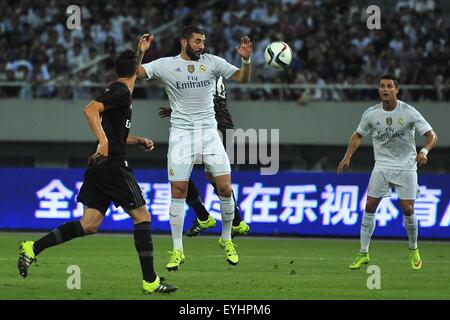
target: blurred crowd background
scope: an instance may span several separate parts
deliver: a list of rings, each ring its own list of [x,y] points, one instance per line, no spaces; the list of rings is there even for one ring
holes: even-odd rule
[[[254,44],[252,82],[259,85],[251,88],[237,88],[229,91],[234,99],[270,100],[276,99],[293,100],[303,103],[313,100],[328,101],[377,100],[377,92],[369,86],[376,86],[379,77],[387,72],[397,76],[401,85],[425,85],[427,89],[402,90],[402,99],[414,100],[450,101],[450,85],[449,4],[444,0],[416,0],[382,1],[381,30],[369,30],[366,25],[368,15],[366,9],[370,3],[365,1],[287,0],[272,1],[260,0],[200,1],[136,0],[59,1],[55,0],[9,0],[0,2],[0,97],[86,99],[96,95],[104,84],[114,80],[113,65],[114,54],[126,47],[135,47],[140,34],[160,30],[151,49],[144,58],[144,63],[163,56],[176,55],[179,51],[179,31],[183,25],[196,24],[206,31],[208,51],[240,66],[240,59],[234,52],[241,36],[249,34]],[[282,72],[272,70],[264,65],[264,49],[271,41],[283,40],[291,46],[294,54],[292,65]],[[67,5],[75,4],[81,7],[81,29],[70,30],[66,27]],[[137,98],[164,98],[164,92],[155,85],[144,86],[135,93]],[[315,85],[309,88],[291,88],[275,85]],[[340,85],[346,89],[323,87],[332,84]],[[361,89],[358,85],[368,85]]]

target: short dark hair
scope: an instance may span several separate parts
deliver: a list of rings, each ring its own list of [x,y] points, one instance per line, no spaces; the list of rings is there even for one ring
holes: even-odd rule
[[[193,33],[197,33],[200,34],[205,35],[204,31],[198,27],[193,25],[191,25],[183,28],[181,34],[181,39],[191,40],[190,39]]]
[[[137,62],[137,57],[136,53],[132,50],[128,49],[117,56],[114,61],[115,69],[116,73],[118,77],[125,77],[129,78],[133,76],[136,72]]]
[[[383,80],[391,80],[393,81],[396,88],[398,88],[399,84],[397,78],[389,74],[385,74],[387,75],[382,76],[380,80],[380,81]]]

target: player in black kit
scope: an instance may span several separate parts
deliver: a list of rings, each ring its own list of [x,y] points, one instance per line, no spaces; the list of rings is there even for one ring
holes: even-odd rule
[[[206,209],[199,195],[198,189],[192,179],[189,179],[188,191],[186,199],[187,204],[194,209],[197,217],[187,232],[186,235],[190,237],[194,237],[198,235],[204,230],[215,227],[216,221],[209,213]],[[226,129],[234,129],[234,126],[231,115],[227,107],[226,90],[222,77],[216,78],[216,83],[214,97],[214,103],[215,117],[218,124],[218,129],[222,135],[223,143],[226,149]],[[247,234],[250,230],[250,229],[246,222],[242,220],[239,208],[233,193],[235,208],[232,229],[232,236],[243,235]],[[171,109],[166,107],[161,107],[159,110],[159,114],[161,118],[169,117],[171,113]],[[217,189],[212,177],[208,177],[208,179],[214,188],[215,193],[217,194]]]
[[[139,64],[136,53],[131,50],[127,50],[118,56],[114,62],[118,80],[109,85],[101,96],[90,102],[84,110],[89,125],[98,140],[96,150],[88,160],[88,165],[84,175],[84,181],[76,200],[84,204],[84,210],[82,219],[65,223],[35,242],[31,241],[25,241],[21,243],[18,267],[20,273],[23,277],[27,276],[29,266],[35,261],[37,256],[45,249],[68,241],[75,238],[95,233],[98,229],[111,202],[117,206],[121,206],[132,218],[134,226],[134,242],[139,258],[143,276],[143,282],[142,289],[144,293],[168,293],[176,291],[177,287],[166,284],[156,275],[153,266],[153,247],[151,233],[151,218],[141,191],[132,171],[127,162],[126,149],[127,144],[137,145],[147,151],[153,150],[154,146],[153,142],[149,139],[129,135],[132,109],[132,94],[136,78],[136,69]]]

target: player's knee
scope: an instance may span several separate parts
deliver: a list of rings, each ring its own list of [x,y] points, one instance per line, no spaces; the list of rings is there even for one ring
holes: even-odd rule
[[[93,234],[97,232],[98,230],[98,225],[93,223],[85,222],[82,221],[81,224],[85,235]]]
[[[187,197],[187,190],[188,190],[187,186],[175,185],[177,186],[172,186],[171,190],[172,198],[178,199],[182,199]]]
[[[151,222],[151,216],[149,212],[145,206],[142,207],[134,210],[128,211],[127,211],[129,215],[130,215],[132,219],[134,224],[136,224],[144,222]]]
[[[412,205],[405,205],[407,206],[403,206],[402,210],[404,215],[406,216],[410,216],[414,213],[414,209]]]
[[[365,208],[365,212],[368,213],[375,213],[377,209],[378,205],[378,202],[367,201]]]
[[[368,213],[373,213],[373,215],[376,211],[378,206],[378,204],[371,203],[367,203],[365,207],[365,212]]]
[[[230,197],[232,193],[232,189],[230,184],[226,184],[218,186],[217,187],[217,191],[219,195],[219,196],[226,197]]]

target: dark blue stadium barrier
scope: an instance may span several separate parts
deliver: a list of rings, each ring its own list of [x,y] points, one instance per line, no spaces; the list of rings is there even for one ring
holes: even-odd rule
[[[253,234],[274,234],[320,236],[358,236],[369,174],[346,174],[282,172],[274,176],[263,176],[256,172],[234,172],[232,176],[234,190],[244,218],[250,224]],[[20,169],[0,168],[0,230],[49,230],[69,220],[78,219],[82,213],[82,205],[76,202],[76,196],[83,177],[83,169]],[[450,239],[450,199],[449,195],[450,175],[430,175],[420,174],[419,179],[422,195],[417,201],[415,210],[419,221],[419,238]],[[169,232],[168,211],[170,200],[170,193],[165,170],[134,170],[147,201],[149,209],[153,216],[152,229],[158,232]],[[403,227],[403,220],[396,194],[392,198],[385,198],[378,209],[375,236],[392,237],[406,237],[406,232]],[[193,177],[197,184],[207,208],[216,219],[220,220],[219,202],[201,170],[194,170]],[[132,231],[132,221],[122,210],[111,206],[101,227],[102,231]],[[194,211],[188,210],[185,222],[185,230],[190,226],[194,218]],[[222,226],[219,222],[215,229],[208,232],[217,234]]]

